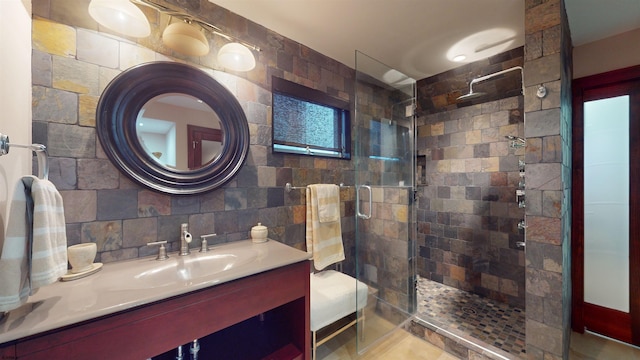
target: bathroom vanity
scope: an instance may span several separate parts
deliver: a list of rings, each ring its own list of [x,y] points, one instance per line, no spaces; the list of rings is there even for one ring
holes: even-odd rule
[[[309,359],[309,267],[308,254],[274,241],[258,244],[243,241],[215,247],[204,255],[191,253],[192,259],[171,254],[172,263],[145,259],[105,265],[101,272],[83,279],[58,283],[43,288],[21,308],[13,311],[0,322],[0,359],[122,359],[175,358],[175,348],[199,338],[201,349],[198,358],[251,359]],[[212,262],[224,262],[212,276],[197,268],[204,262],[207,269],[216,269]],[[173,266],[181,274],[172,280]],[[170,278],[166,283],[154,274]],[[186,360],[190,350],[185,346]],[[139,279],[125,278],[131,275]],[[241,260],[248,255],[249,261]]]

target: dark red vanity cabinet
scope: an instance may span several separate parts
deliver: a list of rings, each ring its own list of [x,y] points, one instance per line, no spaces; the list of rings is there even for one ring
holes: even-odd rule
[[[0,347],[1,359],[75,359],[127,359],[138,360],[150,358],[174,350],[177,346],[189,343],[195,339],[202,339],[202,349],[214,354],[217,346],[224,347],[230,340],[238,343],[233,346],[233,357],[244,360],[254,359],[310,359],[309,302],[309,261],[303,261],[290,265],[135,308],[5,344]]]

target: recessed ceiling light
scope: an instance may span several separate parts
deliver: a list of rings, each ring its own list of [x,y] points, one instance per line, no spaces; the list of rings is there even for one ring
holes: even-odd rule
[[[461,62],[465,60],[466,59],[466,55],[462,54],[455,56],[452,60],[455,62]]]
[[[506,28],[493,28],[474,33],[460,40],[448,49],[446,55],[447,59],[456,62],[464,62],[468,63],[478,61],[500,53],[508,49],[516,41],[516,31]],[[467,57],[463,60],[457,60],[463,53]]]

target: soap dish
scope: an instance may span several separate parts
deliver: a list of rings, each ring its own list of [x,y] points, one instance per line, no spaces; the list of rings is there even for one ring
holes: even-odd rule
[[[92,264],[90,269],[87,270],[82,272],[76,273],[67,272],[67,274],[63,275],[62,276],[60,280],[63,281],[70,281],[75,280],[86,277],[95,273],[102,269],[103,265],[103,263],[95,263],[93,264]]]

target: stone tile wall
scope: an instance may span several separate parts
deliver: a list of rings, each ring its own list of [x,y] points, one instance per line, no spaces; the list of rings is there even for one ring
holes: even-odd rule
[[[526,299],[527,309],[526,338],[528,359],[567,359],[569,355],[571,285],[570,280],[571,156],[571,72],[572,67],[570,34],[562,0],[526,0],[525,5],[525,82],[527,91],[525,98],[525,123],[527,176],[526,189],[527,198],[526,219],[528,227],[526,233],[527,250],[526,255]],[[541,100],[535,96],[537,87],[542,84],[547,87],[548,95]]]
[[[524,136],[523,99],[521,92],[521,72],[517,70],[474,84],[474,92],[486,92],[484,96],[468,101],[456,101],[456,97],[469,92],[469,82],[474,78],[517,66],[522,66],[524,49],[521,47],[418,81],[418,148],[417,175],[420,197],[418,201],[418,273],[423,277],[524,308],[524,252],[515,243],[524,240],[524,235],[517,227],[517,223],[524,219],[524,210],[517,206],[514,192],[520,183],[518,160],[524,160],[524,149],[511,149],[505,135]]]
[[[418,122],[418,157],[425,159],[421,166],[425,183],[419,187],[418,214],[418,274],[429,279],[523,308],[525,291],[524,250],[516,244],[524,240],[524,232],[518,229],[518,222],[524,219],[524,210],[517,205],[515,192],[521,182],[519,161],[524,159],[524,148],[511,147],[507,135],[522,136],[524,129],[522,109],[522,95],[419,117]]]
[[[270,79],[274,75],[323,91],[347,101],[353,101],[354,70],[306,47],[223,9],[205,0],[166,1],[219,26],[224,30],[263,49],[257,56],[257,68],[247,73],[224,73],[217,65],[214,54],[224,42],[218,37],[210,37],[211,53],[198,59],[173,53],[161,44],[160,35],[168,18],[149,9],[144,10],[152,25],[152,36],[135,41],[104,31],[87,15],[88,0],[33,0],[33,141],[47,145],[50,157],[50,177],[64,197],[69,244],[94,241],[99,245],[97,261],[109,262],[149,255],[158,250],[147,246],[147,242],[169,240],[169,251],[178,249],[180,223],[188,222],[195,239],[201,234],[218,233],[212,244],[247,239],[250,228],[258,222],[268,226],[270,238],[304,249],[305,209],[304,191],[284,192],[285,182],[301,187],[311,183],[354,183],[353,161],[271,154],[271,104]],[[204,70],[224,84],[239,100],[248,118],[251,138],[248,159],[236,178],[222,188],[197,196],[171,196],[151,191],[134,183],[118,171],[106,157],[96,136],[95,111],[100,94],[111,79],[133,65],[154,60],[187,62]],[[344,240],[350,256],[354,252],[354,190],[342,190],[341,214]]]

